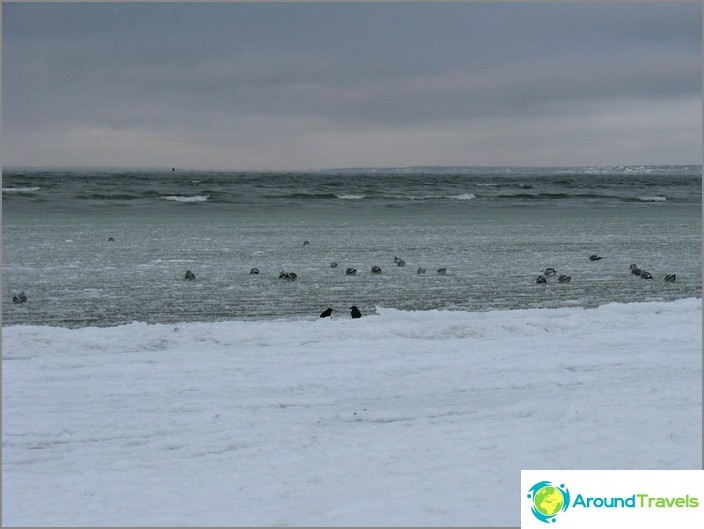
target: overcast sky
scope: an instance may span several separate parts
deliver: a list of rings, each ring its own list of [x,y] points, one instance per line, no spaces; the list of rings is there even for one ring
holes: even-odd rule
[[[237,170],[292,170],[362,166],[477,165],[702,164],[702,36],[701,3],[682,4],[423,3],[419,4],[266,4],[134,3],[66,4],[2,3],[3,83],[3,166],[126,166]]]

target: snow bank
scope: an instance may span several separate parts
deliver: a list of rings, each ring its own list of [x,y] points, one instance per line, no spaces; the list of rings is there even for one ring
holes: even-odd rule
[[[118,327],[73,329],[16,326],[3,329],[3,525],[329,526],[360,525],[466,526],[519,525],[520,469],[533,468],[689,469],[701,467],[701,299],[665,303],[610,304],[594,309],[569,308],[477,313],[378,309],[378,314],[353,320],[347,315],[324,319],[146,325],[139,323]]]

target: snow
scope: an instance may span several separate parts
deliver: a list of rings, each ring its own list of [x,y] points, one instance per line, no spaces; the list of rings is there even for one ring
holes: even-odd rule
[[[167,324],[71,329],[34,326],[3,327],[3,525],[68,526],[286,526],[517,526],[520,522],[520,469],[701,469],[701,299],[679,301],[605,305],[591,310],[577,307],[469,313],[456,311],[406,312],[378,307],[376,314],[353,320],[345,313],[326,319]]]

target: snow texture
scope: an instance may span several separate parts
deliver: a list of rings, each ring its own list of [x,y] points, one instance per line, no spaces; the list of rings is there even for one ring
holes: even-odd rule
[[[324,319],[168,324],[71,329],[34,326],[3,327],[3,525],[104,526],[371,526],[518,526],[521,469],[701,469],[701,299],[677,301],[605,305],[594,309],[571,308],[481,312],[440,311],[410,312],[379,308],[376,313],[353,321],[346,313]]]

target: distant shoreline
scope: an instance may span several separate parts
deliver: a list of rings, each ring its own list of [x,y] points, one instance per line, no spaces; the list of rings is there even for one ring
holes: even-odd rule
[[[400,174],[432,174],[436,173],[453,174],[471,174],[479,172],[487,172],[499,174],[515,172],[538,172],[546,170],[559,171],[589,170],[598,171],[609,170],[615,172],[635,172],[650,169],[667,169],[694,173],[701,174],[702,164],[591,164],[585,165],[523,166],[509,166],[505,165],[489,166],[470,165],[464,166],[437,166],[433,165],[377,167],[371,166],[328,168],[286,169],[243,169],[239,168],[223,169],[165,167],[98,166],[3,166],[2,171],[7,172],[27,171],[34,172],[90,172],[95,171],[111,173],[116,172],[152,172],[156,173],[169,172],[189,172],[241,173],[282,174],[293,173],[326,174],[330,173],[341,174],[377,173]]]

